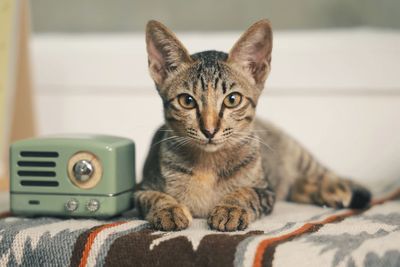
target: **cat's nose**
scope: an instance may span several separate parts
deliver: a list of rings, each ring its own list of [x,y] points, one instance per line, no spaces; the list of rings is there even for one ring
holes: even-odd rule
[[[211,140],[215,135],[218,130],[218,120],[219,122],[218,116],[216,112],[212,107],[213,106],[207,106],[203,112],[201,117],[200,120],[200,128],[205,137]]]
[[[211,139],[214,137],[217,131],[217,129],[215,128],[205,128],[201,129],[201,130],[203,134],[204,134],[206,138]]]

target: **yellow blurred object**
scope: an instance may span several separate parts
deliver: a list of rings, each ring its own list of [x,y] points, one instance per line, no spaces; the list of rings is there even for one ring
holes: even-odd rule
[[[16,14],[17,1],[9,0],[0,1],[0,130],[0,176],[0,190],[5,190],[8,186],[6,180],[4,177],[7,169],[5,156],[6,147],[8,146],[10,126],[10,115],[9,117],[11,95],[14,87],[15,87],[15,57],[16,29],[17,25]]]
[[[0,191],[4,191],[8,190],[9,186],[9,179],[8,179],[5,177],[0,177]]]
[[[29,63],[29,56],[28,43],[30,27],[29,14],[29,1],[21,0],[4,0],[0,2],[0,191],[8,188],[8,179],[6,179],[8,170],[8,147],[10,142],[20,139],[30,137],[34,135],[34,125]]]

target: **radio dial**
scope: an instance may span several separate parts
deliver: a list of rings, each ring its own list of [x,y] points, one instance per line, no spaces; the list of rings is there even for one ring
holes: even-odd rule
[[[90,179],[92,175],[94,172],[94,167],[89,161],[85,160],[81,160],[76,163],[75,164],[73,168],[74,175],[77,180],[83,182],[85,182]]]
[[[67,170],[68,176],[71,182],[76,186],[81,189],[91,189],[95,187],[100,181],[103,173],[102,165],[99,159],[93,153],[86,151],[80,151],[73,155],[69,160],[67,166]]]

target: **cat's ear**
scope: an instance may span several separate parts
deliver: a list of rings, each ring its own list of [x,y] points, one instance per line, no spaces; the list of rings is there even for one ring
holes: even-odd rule
[[[264,19],[255,23],[245,32],[235,44],[229,53],[228,62],[237,66],[243,70],[247,76],[251,78],[258,87],[262,88],[270,70],[272,46],[272,29],[269,21]]]
[[[182,64],[191,62],[191,58],[186,49],[177,38],[174,33],[161,23],[157,21],[152,20],[147,23],[146,30],[146,41],[148,57],[149,70],[151,76],[157,85],[162,85],[168,75],[178,68]]]

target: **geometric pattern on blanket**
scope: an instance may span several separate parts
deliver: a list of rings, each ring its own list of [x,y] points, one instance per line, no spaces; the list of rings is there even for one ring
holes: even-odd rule
[[[30,218],[14,217],[9,214],[2,214],[0,221],[0,266],[308,266],[400,266],[400,189],[383,198],[374,201],[370,208],[362,211],[348,210],[336,210],[292,203],[278,202],[273,213],[253,223],[244,231],[225,233],[209,230],[205,219],[195,219],[188,229],[177,232],[164,232],[152,230],[148,222],[135,218],[132,212],[120,217],[105,221],[90,219]]]

